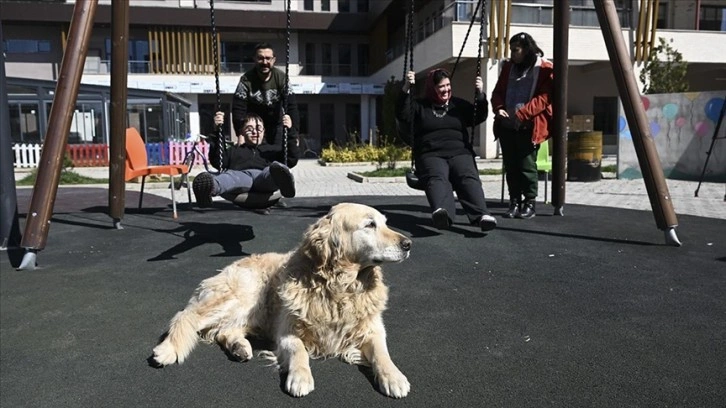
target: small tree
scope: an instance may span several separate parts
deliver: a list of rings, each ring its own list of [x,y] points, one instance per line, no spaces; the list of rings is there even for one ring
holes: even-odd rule
[[[688,91],[688,82],[686,79],[688,62],[684,61],[681,53],[672,47],[663,37],[658,37],[659,45],[652,50],[639,76],[640,81],[644,84],[643,94],[666,93],[675,93]],[[659,59],[662,54],[664,56],[664,60]]]

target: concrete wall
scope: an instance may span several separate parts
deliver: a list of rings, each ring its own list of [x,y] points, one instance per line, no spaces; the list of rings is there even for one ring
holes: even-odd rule
[[[670,94],[650,94],[642,97],[649,124],[649,130],[657,149],[665,176],[669,178],[689,180],[698,180],[705,164],[708,150],[712,142],[721,107],[724,103],[725,92],[701,92]],[[629,126],[626,122],[621,104],[619,115],[619,154],[618,172],[620,178],[642,178],[642,173],[637,159]],[[726,136],[726,126],[722,126],[717,137],[722,138],[714,143],[704,180],[716,182],[726,182],[726,144],[723,140]]]

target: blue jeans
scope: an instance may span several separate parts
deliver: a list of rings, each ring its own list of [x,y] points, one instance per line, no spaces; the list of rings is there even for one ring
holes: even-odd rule
[[[212,194],[216,196],[226,193],[231,193],[240,194],[250,192],[272,193],[279,189],[270,175],[269,166],[263,169],[231,170],[226,170],[219,174],[214,175],[214,186]]]

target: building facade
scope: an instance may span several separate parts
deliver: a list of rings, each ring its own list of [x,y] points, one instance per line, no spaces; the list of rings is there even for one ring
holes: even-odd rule
[[[392,77],[400,79],[404,69],[404,50],[408,37],[413,41],[414,69],[421,75],[435,67],[457,68],[453,88],[458,97],[472,98],[477,55],[481,54],[481,73],[487,95],[492,93],[505,52],[492,50],[492,37],[499,35],[487,17],[483,27],[470,23],[479,0],[416,0],[412,36],[406,35],[410,1],[394,0],[291,0],[287,11],[287,0],[214,0],[214,23],[217,35],[220,101],[224,110],[228,112],[240,75],[252,66],[253,48],[258,42],[269,42],[276,50],[277,67],[287,71],[300,108],[301,120],[299,127],[309,148],[316,150],[332,142],[340,144],[382,136],[384,86]],[[128,88],[177,95],[190,104],[187,112],[174,114],[162,105],[144,105],[142,115],[129,100],[129,124],[137,126],[147,141],[183,139],[187,133],[212,133],[212,115],[217,105],[211,8],[208,0],[129,0]],[[57,81],[75,0],[3,0],[0,4],[7,76],[12,79]],[[691,91],[726,89],[726,0],[650,0],[651,4],[658,3],[655,35],[666,38],[689,64],[688,79]],[[596,127],[606,135],[616,135],[617,90],[592,0],[570,0],[568,115],[595,115]],[[502,0],[483,2],[488,17],[493,7],[507,9],[506,33],[530,32],[550,59],[553,54],[553,0]],[[111,0],[99,0],[81,83],[109,87],[111,55]],[[22,142],[24,134],[36,129],[38,140],[43,141],[45,124],[41,108],[9,89],[11,120],[17,121],[12,140]],[[108,100],[78,102],[78,121],[84,122],[88,116],[105,123],[91,139],[82,135],[71,143],[103,142],[108,140]],[[624,37],[633,52],[640,7],[649,0],[616,0]],[[475,137],[478,154],[489,158],[498,156],[489,119]],[[163,126],[156,126],[144,117],[159,109]],[[481,50],[477,49],[479,28],[485,35]],[[636,75],[642,65],[633,62]],[[289,14],[291,30],[286,29]]]

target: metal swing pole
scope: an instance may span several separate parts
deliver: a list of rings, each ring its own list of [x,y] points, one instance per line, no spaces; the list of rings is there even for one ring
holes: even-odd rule
[[[113,221],[114,228],[123,229],[121,223],[125,210],[125,162],[126,158],[125,145],[126,137],[125,132],[127,125],[127,102],[129,22],[129,2],[124,0],[112,0],[112,41],[111,80],[110,138],[109,151],[109,214]]]
[[[17,205],[17,194],[14,176],[11,132],[9,115],[8,94],[6,83],[5,63],[4,56],[0,60],[0,250],[15,250],[21,242]],[[3,44],[2,25],[0,20],[0,44]]]
[[[65,150],[86,57],[98,0],[91,0],[75,3],[68,35],[68,40],[59,73],[55,94],[54,102],[51,109],[47,132],[44,141],[38,174],[33,191],[24,234],[20,245],[27,250],[18,269],[36,269],[36,252],[44,248],[47,240],[52,212],[57,193]]]
[[[634,145],[657,226],[660,230],[664,231],[666,244],[676,246],[681,245],[676,234],[675,229],[678,223],[656,148],[648,123],[627,49],[622,36],[622,32],[616,8],[613,0],[596,0],[594,4],[610,59],[616,83],[631,132]]]

